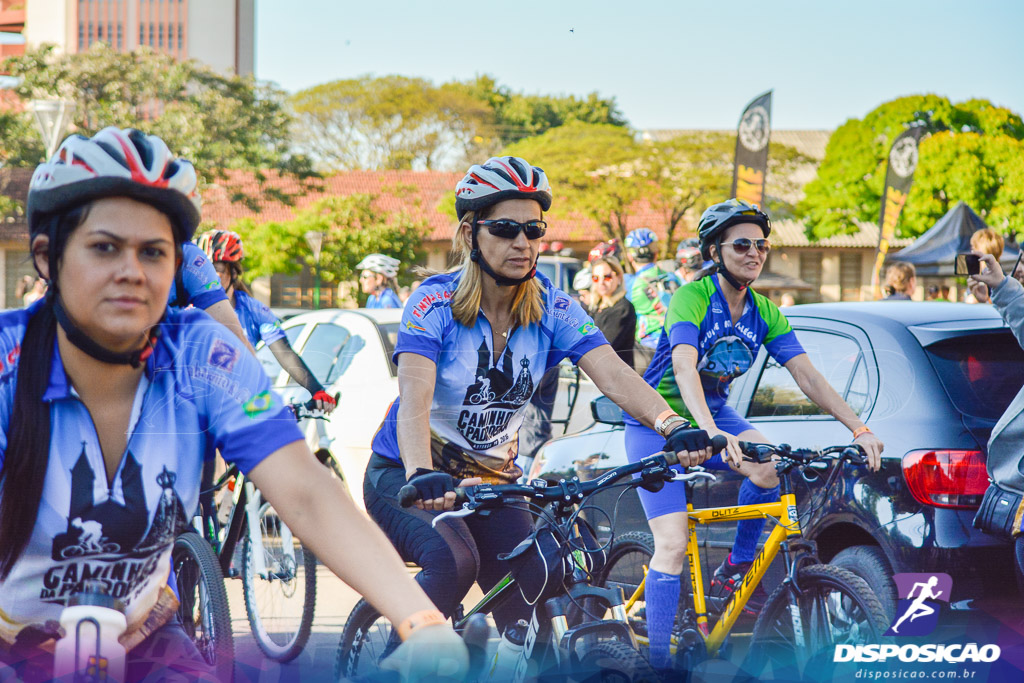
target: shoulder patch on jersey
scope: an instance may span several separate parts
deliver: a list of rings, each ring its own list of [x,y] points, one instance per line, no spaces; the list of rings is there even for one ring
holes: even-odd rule
[[[215,339],[209,353],[208,360],[209,364],[222,369],[228,372],[232,371],[239,357],[239,351],[224,340],[220,339]]]
[[[435,309],[444,307],[449,305],[454,293],[446,289],[441,289],[436,291],[424,293],[411,307],[411,312],[414,317],[421,320],[430,315]]]
[[[578,331],[583,335],[587,335],[598,330],[596,326],[593,322],[588,321],[578,328]]]

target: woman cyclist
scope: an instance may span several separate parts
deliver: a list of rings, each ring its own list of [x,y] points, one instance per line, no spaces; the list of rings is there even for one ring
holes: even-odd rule
[[[280,365],[302,386],[309,391],[319,409],[329,413],[336,407],[336,401],[326,391],[301,358],[292,349],[285,334],[281,328],[281,322],[266,305],[254,298],[241,278],[244,250],[240,235],[231,231],[216,230],[203,233],[198,240],[198,246],[212,262],[220,283],[251,345],[256,346],[261,340],[268,346]]]
[[[403,304],[397,293],[398,288],[396,279],[400,265],[400,260],[381,254],[371,254],[357,264],[356,269],[362,271],[359,278],[362,291],[368,296],[366,308],[402,308]]]
[[[26,677],[50,670],[55,621],[84,578],[96,578],[125,605],[128,628],[121,640],[128,650],[127,677],[130,681],[171,677],[211,679],[212,673],[178,621],[169,560],[174,536],[197,504],[203,456],[215,447],[251,477],[287,524],[315,551],[319,559],[411,634],[389,666],[431,672],[465,663],[466,649],[413,580],[388,542],[311,455],[292,416],[271,388],[258,362],[230,332],[197,310],[168,310],[167,301],[184,245],[200,220],[195,171],[189,162],[174,157],[160,139],[137,131],[106,128],[91,138],[73,135],[33,175],[28,196],[30,247],[36,269],[50,284],[47,296],[30,307],[0,314],[0,589],[0,660]]]
[[[673,409],[712,435],[725,435],[729,443],[726,455],[727,465],[746,477],[739,490],[739,506],[779,500],[778,478],[772,465],[744,462],[737,441],[767,442],[766,438],[726,403],[730,382],[747,371],[761,346],[790,372],[803,393],[850,429],[856,442],[865,448],[871,469],[878,469],[883,446],[814,367],[785,318],[770,300],[749,288],[763,269],[769,248],[770,220],[757,206],[735,199],[709,207],[702,215],[698,230],[702,257],[714,263],[673,295],[657,350],[644,379],[662,395]],[[647,621],[652,665],[659,669],[668,667],[670,634],[678,603],[687,536],[685,484],[669,483],[659,493],[639,492],[656,544],[646,583]],[[750,566],[764,523],[763,519],[739,521],[733,550],[711,580],[713,593],[728,593]],[[633,417],[627,415],[625,437],[628,456],[632,462],[652,453],[661,445],[656,434]],[[765,597],[760,587],[747,606],[758,610]],[[704,466],[725,470],[722,456],[715,456]]]
[[[506,563],[497,559],[529,535],[532,518],[525,509],[505,508],[432,527],[433,514],[454,507],[454,486],[465,477],[470,482],[511,483],[523,474],[516,462],[523,412],[544,372],[567,357],[581,366],[602,391],[667,438],[667,446],[693,464],[710,456],[710,442],[704,432],[693,430],[617,356],[582,308],[537,271],[538,247],[547,227],[542,216],[553,199],[545,172],[516,157],[500,157],[472,167],[456,188],[458,225],[452,242],[461,262],[453,270],[426,279],[406,304],[396,346],[400,397],[393,403],[376,435],[364,483],[365,507],[406,559],[423,568],[417,579],[441,611],[450,616],[475,580],[485,592],[509,571]],[[523,599],[511,599],[494,615],[500,629],[531,614]],[[406,483],[415,487],[421,499],[416,508],[402,508],[395,497]]]

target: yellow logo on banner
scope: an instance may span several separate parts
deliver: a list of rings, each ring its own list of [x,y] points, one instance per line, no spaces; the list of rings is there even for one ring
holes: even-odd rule
[[[765,175],[764,172],[756,170],[750,167],[742,165],[737,165],[736,198],[754,204],[762,205]]]
[[[907,199],[907,194],[890,187],[886,195],[885,212],[882,227],[882,239],[888,242],[894,236],[896,224],[903,207]]]

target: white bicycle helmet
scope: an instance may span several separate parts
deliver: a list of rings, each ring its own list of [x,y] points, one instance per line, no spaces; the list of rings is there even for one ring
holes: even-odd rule
[[[398,259],[381,254],[377,253],[366,256],[356,267],[357,270],[369,270],[381,274],[390,279],[396,277],[401,263]]]
[[[64,141],[52,158],[37,167],[31,179],[28,195],[27,210],[30,232],[35,235],[41,215],[59,212],[98,198],[124,196],[153,205],[168,214],[179,231],[178,238],[181,242],[190,240],[200,220],[200,200],[195,169],[190,162],[174,156],[160,138],[136,130],[107,127],[91,138],[73,134]]]
[[[552,195],[548,178],[542,169],[533,166],[521,158],[509,156],[491,158],[481,165],[475,165],[470,168],[466,175],[456,186],[456,210],[459,221],[469,211],[477,211],[507,199],[523,198],[536,200],[545,212],[551,207]]]

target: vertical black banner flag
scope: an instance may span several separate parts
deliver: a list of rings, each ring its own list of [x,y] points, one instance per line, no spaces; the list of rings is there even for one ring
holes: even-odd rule
[[[872,275],[872,290],[876,299],[881,298],[880,273],[888,251],[889,244],[894,237],[897,223],[909,193],[919,156],[918,144],[925,131],[924,126],[915,126],[908,129],[895,138],[890,150],[879,219],[879,240],[877,253]]]
[[[769,149],[772,91],[768,91],[751,101],[744,110],[738,125],[732,188],[732,196],[763,207],[764,191]]]

